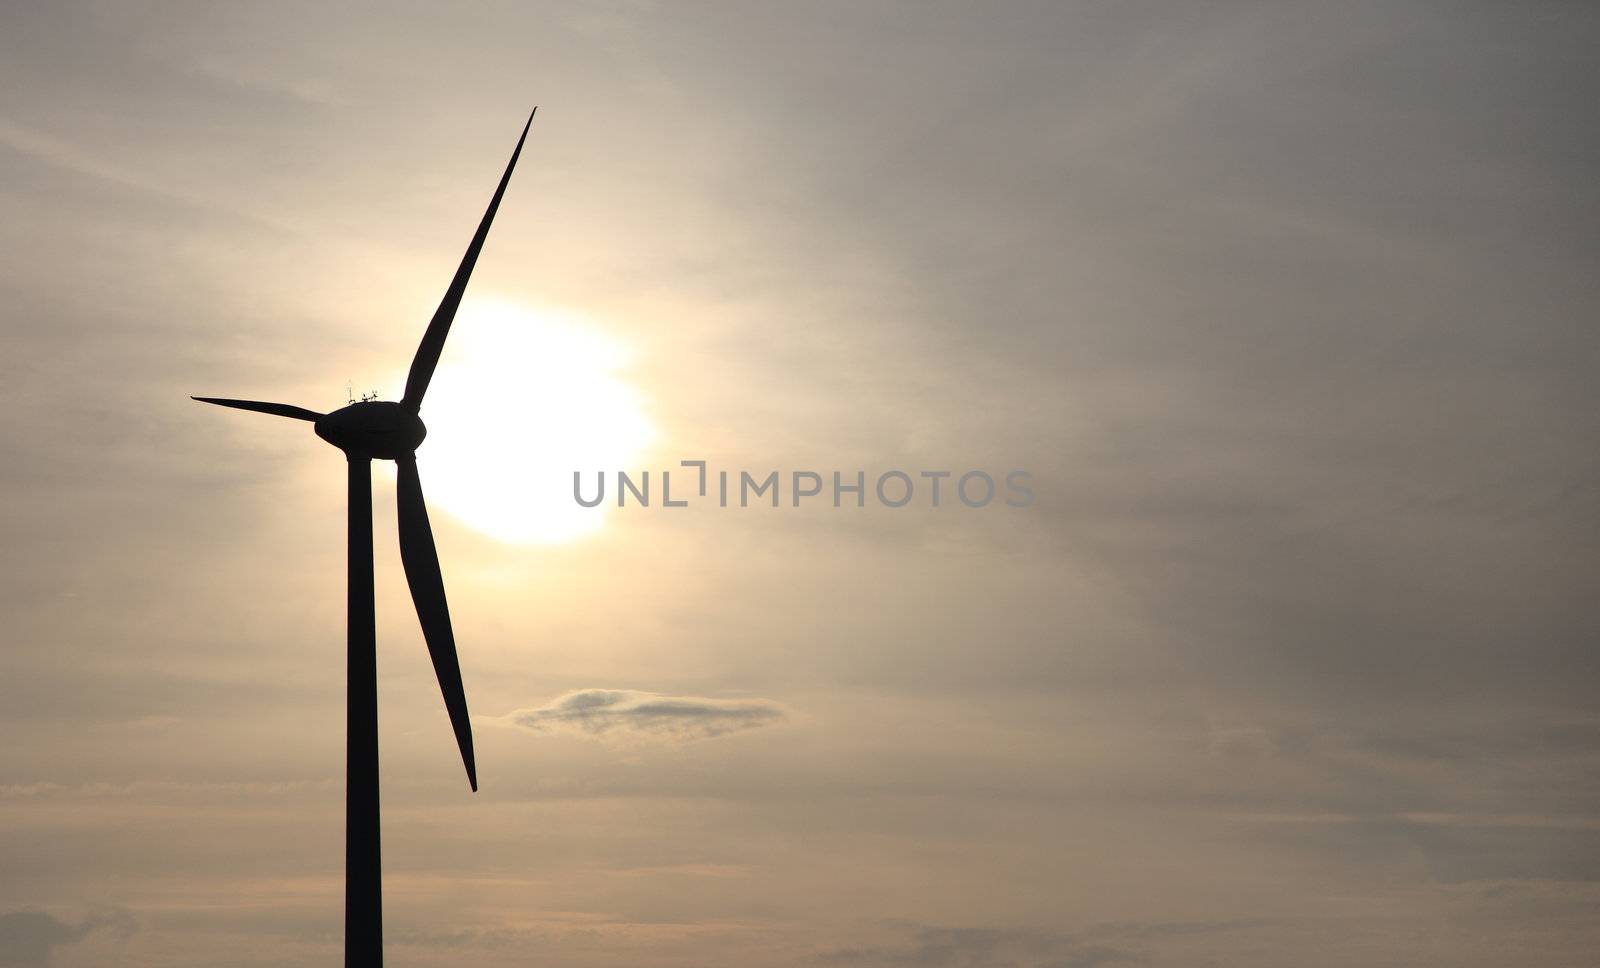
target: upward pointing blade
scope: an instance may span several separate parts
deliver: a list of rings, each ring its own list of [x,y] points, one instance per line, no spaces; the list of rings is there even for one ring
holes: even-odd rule
[[[533,109],[500,182],[457,271],[422,339],[410,369],[402,402],[413,411],[418,410],[440,357],[445,340],[492,222],[516,163],[537,108]]]
[[[397,500],[401,557],[425,638],[472,789],[477,790],[474,754],[469,717],[454,639],[436,550],[413,454],[397,459],[398,471]]]
[[[325,415],[307,409],[287,404],[220,398],[211,398],[192,396],[191,399],[216,405],[272,414],[314,422]]]

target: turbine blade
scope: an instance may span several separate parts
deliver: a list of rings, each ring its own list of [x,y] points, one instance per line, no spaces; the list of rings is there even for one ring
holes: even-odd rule
[[[314,422],[325,415],[304,408],[286,404],[222,398],[212,398],[193,396],[190,399],[221,406],[266,413]]]
[[[472,789],[477,790],[474,752],[465,694],[436,549],[429,522],[414,455],[397,459],[398,469],[397,501],[401,557],[427,645]]]
[[[423,336],[409,372],[402,402],[413,411],[418,410],[440,357],[448,332],[516,163],[537,108],[529,116],[506,169],[457,271]]]

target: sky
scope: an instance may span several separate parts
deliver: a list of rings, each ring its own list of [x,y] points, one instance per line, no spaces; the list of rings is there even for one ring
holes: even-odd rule
[[[0,966],[306,966],[338,963],[342,934],[345,492],[340,457],[297,422],[194,404],[191,394],[277,400],[327,412],[368,391],[397,399],[406,368],[532,105],[540,108],[422,412],[431,433],[419,454],[473,718],[481,792],[468,791],[397,557],[392,468],[373,475],[387,959],[394,966],[993,968],[1588,965],[1600,934],[1600,711],[1596,705],[1597,184],[1600,10],[1568,2],[274,4],[86,3],[0,4],[0,642]],[[675,499],[695,477],[684,461],[781,480],[780,506],[576,507],[571,474],[671,472]],[[864,505],[790,496],[795,471],[865,479]],[[970,470],[1000,482],[996,500],[968,508],[948,488]],[[914,501],[888,508],[871,485],[894,469],[915,483]],[[1007,505],[1004,475],[1019,469],[1033,500]],[[935,508],[921,471],[953,473]]]

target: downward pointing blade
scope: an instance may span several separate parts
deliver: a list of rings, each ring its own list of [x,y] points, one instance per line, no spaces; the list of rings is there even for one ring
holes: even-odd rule
[[[418,410],[440,357],[445,340],[494,217],[521,151],[535,112],[535,107],[528,120],[499,184],[457,271],[422,339],[410,369],[402,402],[413,411]]]
[[[472,789],[477,790],[474,753],[469,717],[454,639],[435,545],[431,531],[414,455],[398,459],[397,498],[401,557],[425,638]]]
[[[277,415],[314,422],[325,415],[307,409],[287,404],[220,398],[211,398],[192,396],[191,399],[216,405]]]

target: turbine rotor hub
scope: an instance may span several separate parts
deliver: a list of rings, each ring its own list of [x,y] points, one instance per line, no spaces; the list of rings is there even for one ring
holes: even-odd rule
[[[353,458],[396,460],[412,455],[425,438],[427,431],[419,415],[401,403],[385,401],[361,401],[324,415],[315,422],[314,428],[317,435]]]

